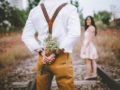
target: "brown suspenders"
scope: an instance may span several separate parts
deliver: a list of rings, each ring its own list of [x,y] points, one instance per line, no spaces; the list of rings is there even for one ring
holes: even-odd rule
[[[43,3],[41,4],[41,8],[43,12],[45,18],[48,24],[49,32],[50,33],[52,33],[52,27],[55,20],[58,14],[63,7],[67,5],[67,3],[64,3],[57,8],[51,19],[49,17],[46,9]]]

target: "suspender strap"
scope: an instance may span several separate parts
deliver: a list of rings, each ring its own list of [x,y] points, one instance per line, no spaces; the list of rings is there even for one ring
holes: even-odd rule
[[[55,20],[60,11],[63,7],[67,5],[67,3],[64,3],[57,8],[51,19],[50,19],[46,9],[43,3],[41,4],[41,8],[43,12],[45,18],[48,24],[49,32],[50,33],[52,33],[52,27]]]
[[[45,18],[48,23],[49,21],[50,20],[46,9],[43,3],[41,4],[41,8],[43,12]]]

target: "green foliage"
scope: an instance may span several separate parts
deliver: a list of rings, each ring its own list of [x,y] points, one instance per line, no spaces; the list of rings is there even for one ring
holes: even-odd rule
[[[28,11],[29,11],[37,5],[39,5],[37,4],[41,1],[39,0],[28,0],[29,6]]]
[[[78,8],[79,8],[79,2],[77,1],[76,0],[74,5]]]
[[[4,33],[12,31],[18,30],[18,28],[22,28],[24,26],[25,22],[27,16],[25,11],[21,11],[14,7],[10,6],[10,4],[6,1],[8,0],[1,0],[0,3],[0,33]]]
[[[110,23],[111,15],[112,14],[106,11],[101,11],[96,14],[95,12],[94,17],[95,21],[102,21],[103,23],[104,24],[109,25]]]
[[[75,0],[70,0],[70,3],[76,7],[77,8],[77,12],[78,12],[80,18],[80,22],[83,27],[84,23],[84,19],[83,14],[82,12],[84,10],[80,8],[80,4],[79,4],[78,0],[73,1]]]
[[[82,13],[81,15],[80,13],[80,20],[81,26],[84,26],[84,22],[85,20]]]
[[[116,23],[114,20],[113,23],[112,21],[109,27],[109,28],[113,28],[119,30],[120,30],[120,23]]]
[[[76,7],[78,12],[79,12],[79,6],[80,6],[78,1],[74,0],[76,1],[70,0],[70,3]]]
[[[115,28],[119,30],[120,28],[120,24],[113,21],[111,21],[111,16],[113,15],[109,12],[105,11],[101,11],[97,13],[94,13],[94,19],[98,28],[103,29],[103,30],[107,28]]]
[[[26,17],[26,12],[25,11],[21,11],[16,9],[12,10],[11,11],[12,14],[9,16],[8,21],[10,21],[12,26],[16,27],[20,27],[19,28],[24,26],[25,22],[27,15]],[[17,23],[16,24],[16,22],[17,22]]]
[[[102,30],[105,30],[107,27],[106,23],[105,25],[101,20],[99,20],[95,22],[97,27],[98,28]]]

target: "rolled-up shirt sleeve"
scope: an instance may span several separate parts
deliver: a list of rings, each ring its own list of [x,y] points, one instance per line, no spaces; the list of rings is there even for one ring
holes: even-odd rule
[[[39,49],[41,49],[40,45],[36,39],[35,40],[35,35],[36,31],[32,22],[32,11],[31,11],[26,22],[25,26],[23,30],[22,36],[22,40],[28,48],[32,53],[35,53],[34,50]]]
[[[68,31],[66,36],[62,42],[60,46],[61,49],[64,49],[65,52],[72,53],[72,50],[76,42],[80,37],[81,31],[80,19],[78,13],[77,14],[77,10],[74,6],[74,8],[71,12],[73,13],[69,14],[67,29]]]

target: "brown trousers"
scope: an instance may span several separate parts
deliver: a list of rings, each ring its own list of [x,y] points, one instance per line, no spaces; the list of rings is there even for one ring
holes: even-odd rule
[[[47,65],[47,68],[45,65],[46,70],[45,68],[43,72],[41,75],[41,70],[42,64],[41,59],[43,58],[39,57],[39,58],[37,66],[37,90],[50,90],[53,77],[55,74],[55,77],[59,90],[74,90],[74,84],[73,79],[74,81],[73,74],[73,69],[72,62],[68,54],[64,54],[60,56],[59,56],[53,64]]]

